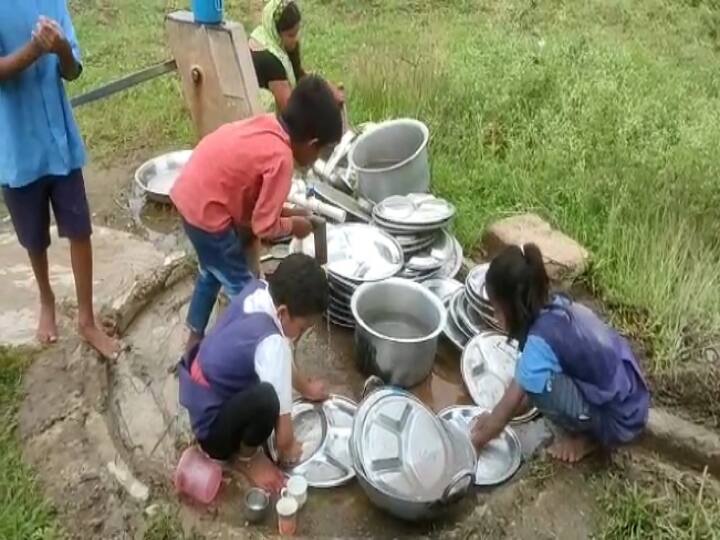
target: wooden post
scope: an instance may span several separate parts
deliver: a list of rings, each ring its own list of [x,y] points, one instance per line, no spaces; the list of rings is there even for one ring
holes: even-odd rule
[[[245,118],[262,112],[259,97],[259,88],[245,32],[241,24],[230,21],[217,25],[195,24],[192,13],[185,11],[178,11],[168,15],[166,21],[170,47],[174,56],[182,83],[184,98],[189,109],[199,137],[206,135],[225,123]]]

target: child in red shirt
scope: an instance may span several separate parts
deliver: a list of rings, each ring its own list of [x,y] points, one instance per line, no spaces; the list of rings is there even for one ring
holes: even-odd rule
[[[286,211],[283,206],[291,188],[294,165],[307,166],[315,161],[325,146],[336,144],[342,135],[341,111],[328,84],[317,76],[308,76],[301,81],[293,91],[286,108],[278,115],[263,115],[224,125],[201,140],[172,190],[170,196],[182,217],[184,229],[198,256],[199,273],[188,313],[187,322],[191,332],[188,347],[201,340],[221,286],[232,296],[237,296],[252,277],[250,270],[258,261],[248,264],[247,252],[257,239],[282,237],[291,234],[301,239],[311,233],[313,227],[305,215]]]

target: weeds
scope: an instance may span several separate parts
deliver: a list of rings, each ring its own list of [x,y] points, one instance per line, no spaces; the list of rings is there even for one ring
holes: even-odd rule
[[[20,400],[21,378],[24,368],[29,362],[29,356],[19,352],[0,348],[0,539],[49,540],[62,537],[55,524],[52,509],[43,498],[33,474],[23,461],[20,445],[17,439],[17,408]]]
[[[695,489],[691,489],[685,484],[671,479],[661,474],[657,474],[638,480],[627,480],[617,474],[604,479],[600,501],[606,515],[599,539],[626,539],[630,540],[650,538],[659,540],[706,539],[710,540],[720,538],[720,498],[716,491],[709,493],[705,482],[713,482],[705,474],[700,485]]]

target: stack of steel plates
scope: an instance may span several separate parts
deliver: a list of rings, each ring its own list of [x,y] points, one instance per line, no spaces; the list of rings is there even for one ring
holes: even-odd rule
[[[455,214],[455,207],[444,200],[429,194],[410,194],[406,196],[395,196],[387,198],[373,207],[373,223],[393,236],[401,247],[405,257],[405,264],[398,277],[421,281],[438,277],[455,277],[462,264],[462,248],[457,240],[446,230],[450,225]]]
[[[484,283],[487,270],[489,265],[485,264],[474,267],[469,273],[466,280],[465,287],[457,291],[449,303],[448,310],[452,324],[450,330],[457,330],[468,339],[489,330],[500,330],[500,327],[486,293]]]
[[[327,314],[328,320],[337,325],[351,328],[356,325],[350,308],[350,302],[355,289],[364,282],[377,281],[392,277],[401,269],[404,262],[402,250],[395,239],[381,230],[370,225],[357,223],[347,224],[327,225],[327,244],[328,262],[326,267],[330,291],[330,302]],[[291,243],[290,253],[302,252],[314,257],[314,239],[311,235],[302,241],[296,239]]]

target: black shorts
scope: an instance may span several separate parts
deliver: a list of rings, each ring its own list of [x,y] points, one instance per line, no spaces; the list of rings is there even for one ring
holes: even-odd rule
[[[87,239],[91,234],[92,230],[88,203],[85,190],[82,169],[77,169],[64,176],[44,176],[26,186],[15,188],[3,186],[2,190],[5,203],[8,209],[20,244],[30,252],[43,252],[50,246],[50,205],[52,207],[58,229],[59,236],[72,239]]]

